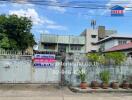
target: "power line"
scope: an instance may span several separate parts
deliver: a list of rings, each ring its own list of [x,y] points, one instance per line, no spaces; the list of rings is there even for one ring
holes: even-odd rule
[[[21,2],[24,4],[32,3],[33,4],[39,5],[50,6],[62,7],[77,8],[92,9],[108,9],[112,7],[107,5],[106,4],[106,3],[98,1],[94,1],[90,2],[91,1],[84,1],[86,2],[82,1],[84,2],[80,1],[76,1],[66,2],[65,3],[61,2],[57,1],[59,2],[55,2],[47,0],[43,1],[44,0],[36,0],[38,1],[34,0],[28,0],[28,2]],[[18,2],[18,0],[13,1],[15,0],[0,0],[1,1],[6,1],[14,3],[20,3],[21,0]],[[116,2],[116,3],[120,4],[124,4],[122,3]],[[131,4],[129,3],[124,3],[127,4]],[[128,8],[132,8],[132,7],[128,7]]]
[[[92,0],[88,1],[78,1],[64,2],[57,1],[55,2],[47,0],[29,0],[26,2],[19,2],[22,0],[0,0],[0,2],[8,2],[15,3],[30,4],[34,4],[42,6],[51,6],[58,7],[67,8],[71,8],[86,9],[94,9],[92,10],[97,9],[105,9],[103,10],[108,9],[109,9],[112,7],[105,4],[106,2],[106,0],[104,1],[105,0],[101,1],[97,1],[99,0],[93,1],[94,0],[90,1]],[[128,6],[130,7],[126,7],[131,9],[127,10],[128,11],[132,11],[131,7],[132,9],[132,7]],[[121,2],[114,1],[114,2],[119,4]],[[121,4],[123,4],[122,2]]]

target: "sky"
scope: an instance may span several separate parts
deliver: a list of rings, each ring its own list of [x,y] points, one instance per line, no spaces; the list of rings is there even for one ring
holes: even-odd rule
[[[87,28],[91,28],[91,23],[90,25],[91,20],[95,19],[97,24],[96,27],[100,25],[106,26],[106,29],[110,29],[117,30],[118,34],[127,35],[132,36],[132,8],[128,8],[129,7],[132,7],[132,0],[94,0],[98,2],[99,5],[100,1],[104,6],[108,6],[110,7],[114,6],[113,2],[118,1],[116,2],[120,1],[120,3],[118,5],[120,4],[121,6],[126,7],[125,10],[124,16],[122,17],[114,17],[110,16],[110,8],[104,9],[96,9],[82,8],[78,8],[60,7],[60,4],[56,3],[58,2],[66,3],[68,2],[75,1],[80,2],[80,1],[85,3],[89,1],[94,1],[92,0],[40,0],[43,1],[48,1],[53,4],[57,4],[59,6],[50,6],[39,4],[35,4],[31,2],[28,2],[28,0],[15,0],[15,3],[10,2],[10,0],[7,2],[0,2],[0,14],[8,14],[6,15],[16,14],[19,16],[23,16],[30,17],[33,22],[32,32],[34,35],[36,40],[39,41],[40,35],[41,34],[43,33],[48,34],[69,35],[78,35],[82,32]]]

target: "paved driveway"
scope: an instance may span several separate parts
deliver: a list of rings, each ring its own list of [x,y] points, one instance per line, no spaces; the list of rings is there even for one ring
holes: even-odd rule
[[[87,93],[83,94],[79,93],[75,93],[71,92],[68,88],[64,87],[65,88],[61,88],[57,86],[52,86],[36,85],[33,86],[29,85],[24,85],[26,86],[20,85],[0,85],[0,100],[132,100],[132,93],[108,93],[110,94],[106,93]]]

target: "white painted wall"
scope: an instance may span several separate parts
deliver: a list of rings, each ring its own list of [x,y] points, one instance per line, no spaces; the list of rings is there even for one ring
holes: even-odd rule
[[[60,74],[61,70],[60,72],[61,67],[61,63],[60,62],[56,62],[54,68],[37,68],[33,67],[31,60],[14,59],[0,59],[0,83],[58,83],[60,82],[60,78],[61,72]]]
[[[112,39],[110,40],[100,44],[99,46],[100,48],[103,44],[104,48],[104,50],[107,50],[115,46],[119,45],[119,42],[118,41],[122,40],[126,40],[128,44],[130,42],[132,41],[128,39],[129,40],[123,39]]]
[[[86,47],[86,50],[85,48],[86,52],[91,52],[91,50],[98,50],[98,46],[96,45],[90,44],[93,43],[98,42],[98,29],[93,29],[95,30],[91,29],[86,29],[85,33],[86,37],[86,45],[85,43]],[[96,35],[96,38],[92,38],[91,35]]]

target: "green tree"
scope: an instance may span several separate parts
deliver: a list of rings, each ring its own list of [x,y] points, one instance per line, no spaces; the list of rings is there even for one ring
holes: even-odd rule
[[[32,47],[35,43],[34,37],[32,33],[30,32],[32,27],[32,22],[29,18],[25,17],[19,17],[16,15],[7,15],[9,16],[4,15],[0,15],[0,42],[3,42],[1,43],[0,43],[0,47],[4,49],[11,49],[11,50],[15,49],[19,50],[23,50],[23,51],[29,47]]]
[[[97,62],[101,64],[112,64],[119,65],[124,61],[126,57],[124,53],[120,52],[109,52],[107,53],[102,54],[98,53],[92,53],[88,54],[88,57],[89,61],[93,62],[91,63]]]
[[[106,62],[109,63],[117,65],[119,65],[124,61],[126,57],[124,53],[122,52],[108,52],[110,53],[105,53]]]
[[[6,37],[5,37],[1,39],[0,44],[1,48],[8,49],[10,47],[10,43],[8,38]]]
[[[93,63],[97,62],[103,64],[104,64],[104,61],[105,59],[103,55],[99,53],[89,53],[87,56],[89,61],[91,61]]]

